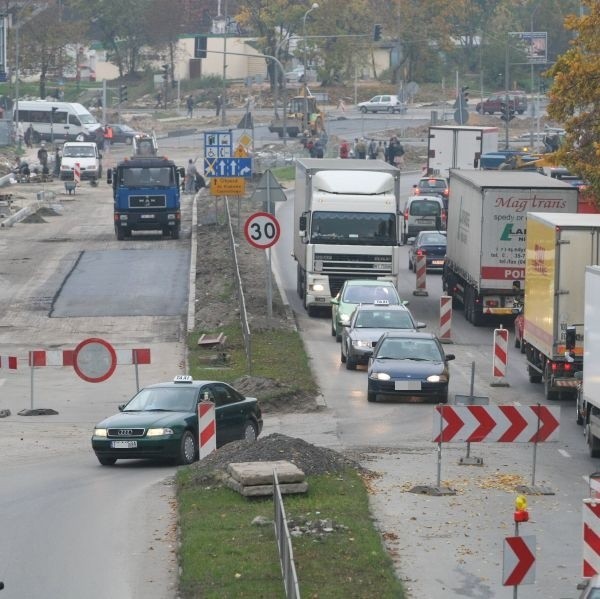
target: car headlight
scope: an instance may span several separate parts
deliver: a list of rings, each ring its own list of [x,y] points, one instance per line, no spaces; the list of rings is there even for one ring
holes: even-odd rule
[[[352,340],[352,345],[357,348],[371,348],[371,343],[367,341],[361,340]]]
[[[339,318],[342,323],[345,323],[349,322],[350,318],[350,315],[348,314],[339,314]]]
[[[448,382],[448,380],[447,376],[443,375],[430,375],[427,379],[426,378],[427,382],[438,383],[443,383]]]
[[[391,379],[390,375],[384,372],[376,372],[371,374],[371,378],[378,380],[385,381],[387,381]]]
[[[324,291],[324,285],[320,283],[315,283],[317,284],[312,285],[312,290],[316,292],[320,292]]]
[[[94,436],[101,437],[107,437],[107,429],[103,428],[95,428],[94,431]]]
[[[146,437],[174,435],[174,430],[168,427],[165,427],[161,428],[152,428],[148,429]]]

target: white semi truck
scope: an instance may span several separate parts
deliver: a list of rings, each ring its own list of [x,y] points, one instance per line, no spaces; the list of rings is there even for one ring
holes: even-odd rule
[[[527,220],[527,247],[526,251],[523,347],[526,355],[529,378],[532,383],[544,383],[546,399],[555,399],[562,394],[573,396],[577,389],[577,381],[573,374],[581,369],[588,351],[587,337],[584,333],[584,324],[591,322],[585,318],[584,284],[587,266],[600,264],[600,215],[590,214],[547,214],[529,213]]]
[[[577,409],[577,423],[584,425],[585,434],[591,457],[600,457],[600,324],[598,320],[598,299],[600,295],[600,268],[597,264],[593,266],[587,266],[585,270],[585,282],[583,328],[585,343],[583,355],[583,367],[582,376],[578,386]]]
[[[475,169],[481,167],[480,162],[481,156],[485,153],[498,151],[498,127],[454,126],[429,126],[428,144],[427,174],[448,177],[450,169]]]
[[[577,212],[577,189],[564,182],[533,172],[468,170],[451,170],[447,228],[447,253],[442,281],[445,292],[452,297],[454,306],[463,306],[467,320],[477,326],[482,325],[488,316],[512,315],[521,302],[525,283],[525,256],[526,216],[529,211],[550,212]]]
[[[313,315],[319,307],[330,307],[330,300],[337,294],[345,280],[355,278],[385,278],[397,284],[399,270],[400,170],[380,160],[338,159],[301,159],[296,161],[296,171],[294,209],[295,232],[293,256],[297,262],[297,290],[309,315]]]

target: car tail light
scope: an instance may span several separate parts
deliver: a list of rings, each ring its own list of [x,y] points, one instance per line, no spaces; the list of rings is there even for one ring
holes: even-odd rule
[[[566,372],[570,372],[572,369],[573,371],[573,365],[570,363],[566,362],[565,364],[564,362],[564,371]]]
[[[444,189],[443,194],[445,196],[449,196],[449,189],[445,188],[447,189]]]

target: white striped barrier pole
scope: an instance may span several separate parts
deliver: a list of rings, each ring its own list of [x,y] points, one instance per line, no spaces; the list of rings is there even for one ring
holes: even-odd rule
[[[416,288],[413,292],[413,295],[418,296],[428,296],[428,293],[426,289],[426,255],[418,255],[415,257],[416,273]]]
[[[451,327],[452,325],[452,296],[440,296],[440,309],[439,338],[442,343],[452,343]]]
[[[215,412],[215,405],[213,402],[204,400],[198,404],[199,442],[199,459],[202,459],[211,453],[216,450],[216,435]]]
[[[74,166],[73,175],[75,184],[78,185],[80,184],[81,176],[80,163],[76,162]]]
[[[494,377],[490,386],[510,386],[505,380],[508,358],[508,329],[504,329],[501,325],[500,329],[494,329],[494,343],[492,367],[493,371],[492,376]]]
[[[0,369],[17,370],[18,368],[18,360],[16,356],[4,356],[0,355]]]

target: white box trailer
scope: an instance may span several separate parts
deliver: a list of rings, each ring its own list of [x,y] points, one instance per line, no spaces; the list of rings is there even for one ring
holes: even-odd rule
[[[428,137],[428,151],[427,174],[449,177],[450,169],[473,169],[480,168],[480,159],[483,153],[496,152],[498,148],[498,127],[449,126],[430,126]]]
[[[549,214],[529,213],[527,220],[527,247],[526,251],[523,347],[526,355],[529,378],[532,383],[544,382],[546,399],[554,399],[561,394],[573,396],[577,389],[577,382],[573,374],[581,369],[584,361],[584,289],[586,267],[600,263],[600,215],[588,214]]]
[[[583,337],[585,341],[583,355],[583,368],[581,380],[578,386],[577,409],[577,423],[584,425],[585,434],[591,457],[600,457],[600,321],[598,317],[598,298],[600,298],[600,266],[596,265],[586,266],[585,273],[584,310],[583,323]]]
[[[525,284],[525,243],[527,213],[531,211],[558,212],[575,212],[577,208],[577,189],[564,182],[531,172],[468,170],[451,170],[447,231],[447,247],[446,262],[442,279],[444,291],[453,298],[453,304],[464,306],[466,320],[477,326],[483,324],[486,317],[512,315],[520,304]]]
[[[355,278],[387,278],[396,284],[399,272],[400,170],[380,160],[338,159],[301,159],[296,161],[296,171],[294,209],[294,257],[297,262],[297,291],[309,315],[320,307],[330,307],[332,298],[337,294],[345,280]]]

